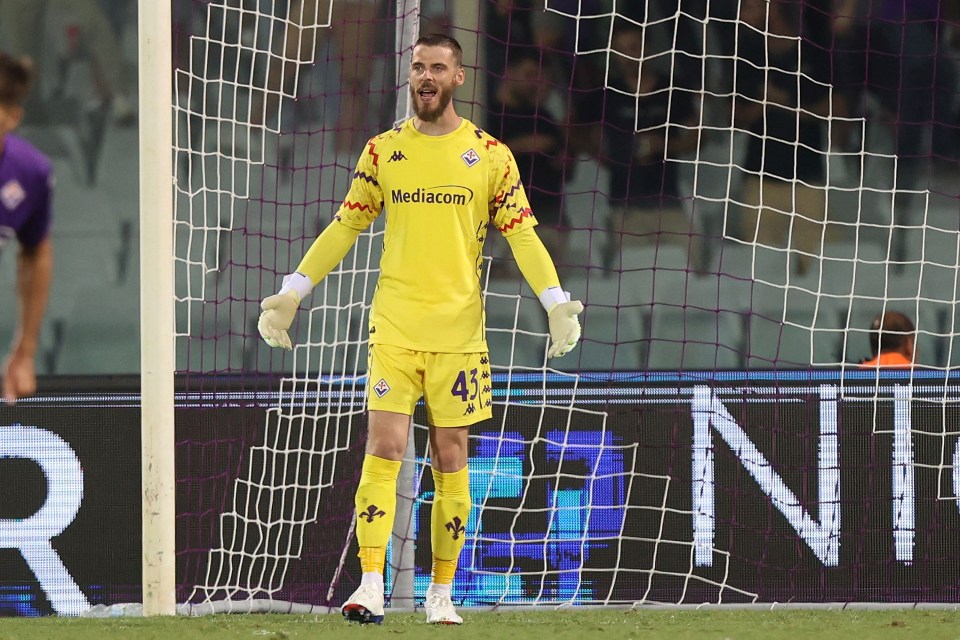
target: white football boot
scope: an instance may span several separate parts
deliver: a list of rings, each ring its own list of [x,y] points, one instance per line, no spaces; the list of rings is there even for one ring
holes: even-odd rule
[[[382,624],[384,617],[384,595],[382,591],[371,585],[361,585],[350,597],[341,609],[343,617],[347,620],[365,624],[371,623]]]
[[[426,596],[425,609],[427,616],[427,622],[430,624],[437,624],[458,625],[463,623],[463,619],[455,610],[449,595],[435,592],[428,589]]]

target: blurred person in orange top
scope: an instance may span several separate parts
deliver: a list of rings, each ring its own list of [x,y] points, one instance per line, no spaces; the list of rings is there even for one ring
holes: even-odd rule
[[[916,357],[916,330],[913,322],[909,317],[902,313],[894,311],[887,311],[876,316],[871,323],[869,335],[873,357],[860,364],[861,368],[884,367],[913,367]]]

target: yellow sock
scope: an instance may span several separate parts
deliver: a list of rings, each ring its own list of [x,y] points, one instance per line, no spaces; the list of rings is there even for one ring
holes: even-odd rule
[[[374,572],[382,574],[384,570],[386,551],[386,546],[380,547],[365,547],[361,546],[358,555],[360,559],[361,568],[364,573]]]
[[[434,557],[432,567],[432,584],[445,585],[452,584],[458,564],[458,560],[442,560]]]
[[[396,497],[396,481],[401,465],[401,461],[393,461],[367,454],[364,459],[361,476],[355,498],[355,504],[358,519],[356,533],[360,549],[361,568],[364,572],[383,571],[386,548],[390,538],[395,517]]]
[[[465,467],[458,471],[446,474],[433,469],[433,476],[436,490],[431,519],[431,525],[433,556],[433,582],[437,584],[451,584],[456,570],[459,556],[465,542],[464,538],[471,507],[468,468]]]

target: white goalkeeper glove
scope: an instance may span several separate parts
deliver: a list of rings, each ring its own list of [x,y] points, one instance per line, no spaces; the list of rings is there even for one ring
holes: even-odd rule
[[[292,344],[288,332],[298,309],[301,300],[311,293],[313,284],[309,277],[298,272],[284,276],[281,288],[277,294],[265,298],[261,303],[262,312],[258,321],[258,329],[261,336],[269,346],[292,350]]]
[[[581,327],[577,316],[583,311],[583,304],[577,300],[554,304],[548,313],[548,318],[551,343],[548,352],[548,358],[562,357],[575,347],[581,335]]]
[[[297,292],[293,290],[288,291],[267,297],[261,303],[262,312],[258,321],[258,329],[261,336],[270,347],[280,347],[290,351],[293,347],[288,332],[299,306],[300,298]]]

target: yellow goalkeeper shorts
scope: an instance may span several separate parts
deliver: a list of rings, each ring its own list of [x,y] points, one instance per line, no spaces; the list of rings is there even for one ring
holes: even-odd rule
[[[440,427],[467,426],[492,417],[491,377],[488,353],[434,353],[415,351],[383,344],[370,344],[369,349],[368,376],[368,409],[412,415],[419,399],[423,397],[427,410],[429,425]]]

